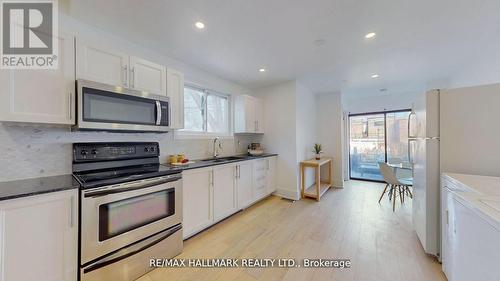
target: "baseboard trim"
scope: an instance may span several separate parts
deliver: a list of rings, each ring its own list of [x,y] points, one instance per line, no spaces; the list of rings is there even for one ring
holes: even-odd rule
[[[344,187],[344,182],[342,181],[334,181],[333,183],[333,187],[336,188],[343,189]]]
[[[278,187],[275,192],[274,195],[280,196],[280,197],[292,200],[299,200],[300,198],[300,193],[297,191],[294,192],[287,188]]]

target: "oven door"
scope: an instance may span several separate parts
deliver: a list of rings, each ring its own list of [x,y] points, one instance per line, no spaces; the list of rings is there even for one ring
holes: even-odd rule
[[[81,263],[85,264],[128,245],[165,230],[182,222],[182,176],[178,174],[102,187],[81,191]]]
[[[75,128],[78,130],[106,130],[129,131],[142,131],[165,132],[169,129],[170,110],[168,97],[161,95],[157,95],[131,89],[123,88],[85,80],[78,80],[77,85],[78,89],[77,94],[77,124]]]

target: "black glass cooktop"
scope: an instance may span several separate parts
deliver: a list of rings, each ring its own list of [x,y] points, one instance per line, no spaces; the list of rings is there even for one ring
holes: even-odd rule
[[[180,171],[156,164],[150,164],[148,165],[144,165],[124,167],[112,169],[98,170],[82,172],[76,172],[73,174],[80,184],[83,189],[91,188],[108,185],[122,183],[137,180],[179,173]]]

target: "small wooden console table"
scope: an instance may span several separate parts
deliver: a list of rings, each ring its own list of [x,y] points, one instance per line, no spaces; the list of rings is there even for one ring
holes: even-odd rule
[[[321,197],[332,185],[332,158],[322,158],[319,160],[312,159],[300,162],[301,174],[301,194],[302,198],[311,197],[309,198],[314,198],[319,202]],[[311,167],[315,169],[315,183],[306,189],[305,184],[305,170],[307,167]],[[328,164],[328,182],[321,181],[321,167]]]

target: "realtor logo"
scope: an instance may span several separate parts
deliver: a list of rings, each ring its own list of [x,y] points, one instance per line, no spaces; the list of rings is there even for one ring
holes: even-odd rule
[[[54,69],[58,67],[57,56],[57,29],[58,25],[57,18],[57,0],[52,1],[1,1],[1,7],[2,25],[1,29],[2,47],[1,51],[0,68],[15,69]]]

